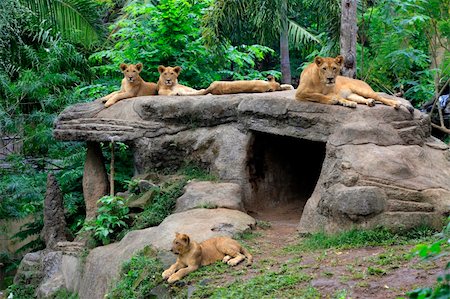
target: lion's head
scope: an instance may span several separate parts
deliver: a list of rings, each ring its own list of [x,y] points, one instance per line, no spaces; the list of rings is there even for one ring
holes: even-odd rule
[[[271,87],[269,91],[279,91],[281,90],[281,86],[280,83],[276,82],[275,78],[273,77],[275,76],[269,75],[268,74],[267,79]]]
[[[185,234],[181,234],[177,232],[175,238],[172,243],[171,253],[172,252],[178,255],[178,254],[182,254],[188,251],[189,249],[190,240],[189,236]]]
[[[344,60],[343,56],[340,55],[334,58],[330,57],[321,57],[319,56],[314,59],[314,62],[318,68],[320,81],[327,86],[332,86],[335,84],[336,78],[340,73]]]
[[[177,84],[178,82],[177,77],[178,79],[179,74],[181,71],[181,67],[177,66],[173,67],[166,67],[161,65],[159,66],[158,67],[158,71],[160,74],[160,82],[167,86],[173,86]]]
[[[124,76],[129,82],[133,82],[139,77],[139,73],[142,71],[143,67],[142,63],[139,63],[135,65],[134,64],[130,64],[128,65],[124,63],[122,63],[121,65],[120,63],[120,68],[124,75]]]

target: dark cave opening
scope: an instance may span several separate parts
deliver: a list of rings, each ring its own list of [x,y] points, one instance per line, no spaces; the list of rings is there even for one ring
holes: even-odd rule
[[[299,220],[304,206],[314,190],[320,174],[325,156],[325,143],[296,138],[258,132],[254,132],[248,150],[247,171],[250,187],[246,202],[246,208],[250,215],[262,220]]]

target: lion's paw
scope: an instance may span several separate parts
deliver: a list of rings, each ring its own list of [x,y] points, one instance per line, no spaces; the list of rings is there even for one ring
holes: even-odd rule
[[[368,98],[367,100],[367,104],[370,108],[371,107],[375,106],[375,100],[371,98]]]
[[[341,103],[343,104],[342,105],[346,107],[355,108],[357,107],[357,103],[356,102],[345,101]]]
[[[174,274],[175,275],[171,275],[167,280],[168,283],[173,283],[179,280],[179,278]]]
[[[339,100],[336,98],[332,98],[329,102],[330,105],[334,105],[339,103]]]
[[[228,255],[227,255],[221,260],[225,263],[227,263],[232,257]]]
[[[239,262],[235,260],[232,259],[228,261],[227,264],[231,266],[236,266]]]
[[[166,270],[162,273],[162,277],[164,280],[167,279],[173,274],[172,271],[168,270]]]

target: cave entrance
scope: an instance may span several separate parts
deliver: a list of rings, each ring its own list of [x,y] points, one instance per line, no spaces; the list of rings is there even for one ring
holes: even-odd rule
[[[257,219],[269,221],[291,221],[297,223],[300,219],[304,206],[314,190],[320,174],[325,156],[325,143],[290,137],[257,132],[253,132],[252,139],[248,150],[247,171],[250,189],[247,194],[246,207],[248,213]]]

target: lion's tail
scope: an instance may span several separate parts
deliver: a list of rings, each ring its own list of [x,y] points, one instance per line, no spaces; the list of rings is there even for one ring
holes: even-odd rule
[[[246,248],[242,247],[242,254],[244,254],[247,259],[247,265],[251,265],[253,262],[253,257],[250,253]]]

